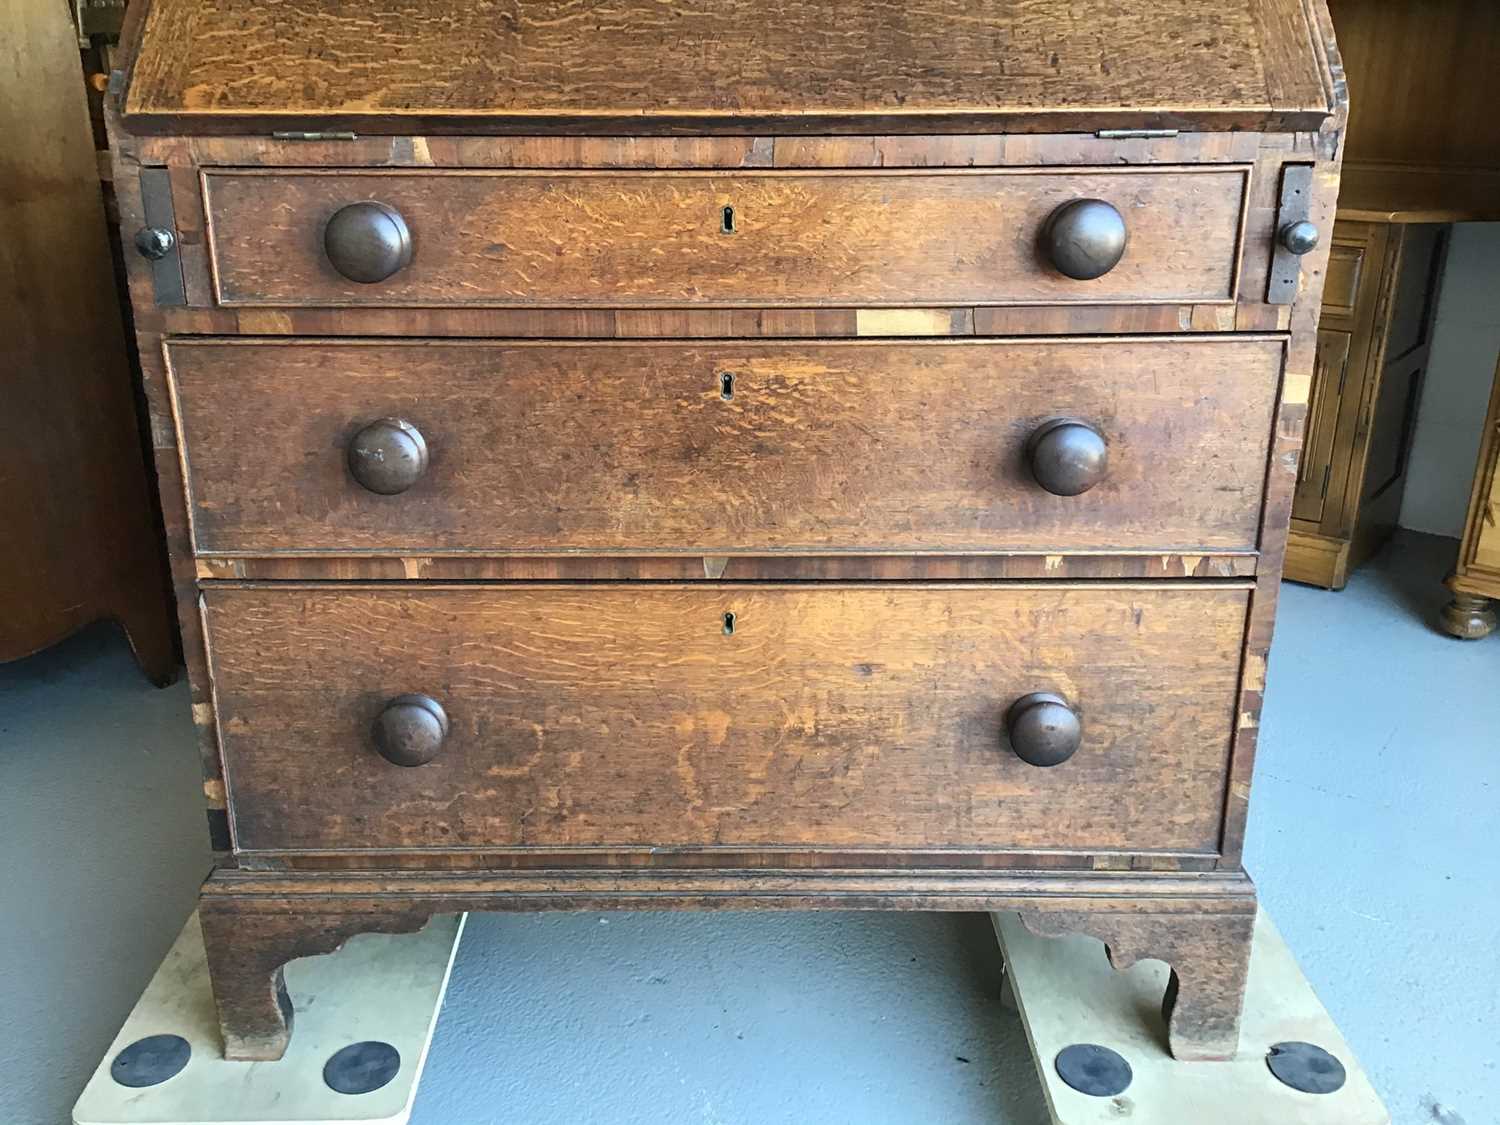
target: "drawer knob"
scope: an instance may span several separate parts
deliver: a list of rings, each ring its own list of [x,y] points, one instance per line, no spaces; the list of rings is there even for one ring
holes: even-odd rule
[[[436,700],[421,694],[403,694],[392,699],[387,703],[375,721],[373,732],[375,747],[383,758],[398,766],[413,767],[427,764],[437,756],[449,732],[449,721],[445,711]]]
[[[139,253],[150,261],[157,261],[166,257],[176,247],[176,236],[172,230],[156,227],[146,227],[138,231],[134,238],[134,243]]]
[[[1067,761],[1079,748],[1082,733],[1080,718],[1061,696],[1050,693],[1031,693],[1020,698],[1011,706],[1006,716],[1007,733],[1012,749],[1024,761],[1034,766],[1051,767]]]
[[[1316,225],[1306,219],[1286,224],[1279,232],[1279,240],[1284,249],[1296,256],[1302,256],[1314,250],[1319,245],[1320,233]]]
[[[1112,204],[1100,199],[1078,199],[1062,205],[1052,212],[1044,228],[1041,244],[1048,258],[1059,272],[1073,279],[1090,280],[1103,276],[1115,267],[1123,257],[1128,241],[1128,233],[1123,216]]]
[[[363,201],[342,207],[329,221],[324,233],[324,244],[327,257],[338,272],[351,281],[368,284],[384,281],[410,263],[412,256],[412,244],[409,230],[402,216],[394,207],[376,201]]]
[[[408,490],[422,477],[428,467],[429,457],[427,443],[416,427],[401,419],[387,418],[370,423],[357,432],[348,445],[347,460],[350,472],[356,481],[368,491],[382,495],[395,495]]]
[[[1089,424],[1076,419],[1058,418],[1045,423],[1032,433],[1027,443],[1026,457],[1035,480],[1047,491],[1058,496],[1077,496],[1087,491],[1104,480],[1108,469],[1108,446],[1103,436]]]

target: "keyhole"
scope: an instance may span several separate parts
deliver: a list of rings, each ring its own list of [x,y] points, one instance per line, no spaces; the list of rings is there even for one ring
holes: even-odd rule
[[[722,232],[731,234],[736,233],[734,208],[731,206],[724,206],[722,212]]]
[[[734,395],[734,375],[730,372],[723,372],[719,376],[721,398],[726,401],[732,400]]]
[[[723,616],[723,631],[726,636],[731,636],[735,633],[736,619],[736,615],[732,612],[726,612]]]

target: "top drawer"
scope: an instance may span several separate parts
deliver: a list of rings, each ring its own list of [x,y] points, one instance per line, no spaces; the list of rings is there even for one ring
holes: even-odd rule
[[[1230,301],[1234,296],[1249,169],[1241,165],[1136,169],[842,172],[560,172],[208,171],[204,178],[216,298],[223,305],[492,307],[815,306],[847,307]],[[1043,246],[1050,218],[1063,205],[1082,199],[1104,200],[1118,212],[1127,237],[1123,257],[1103,275],[1086,281],[1065,275]],[[383,208],[345,208],[374,201]]]

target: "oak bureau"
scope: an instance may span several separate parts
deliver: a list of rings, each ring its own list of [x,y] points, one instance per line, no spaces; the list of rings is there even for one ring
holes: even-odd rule
[[[416,930],[434,913],[475,909],[776,908],[1016,911],[1040,934],[1082,931],[1105,939],[1114,961],[1167,960],[1170,1048],[1182,1058],[1233,1054],[1256,895],[1240,863],[1257,723],[1306,403],[1345,113],[1342,76],[1323,0],[941,0],[818,2],[461,0],[137,0],[109,107],[140,349],[218,860],[200,908],[228,1056],[279,1058],[292,1016],[280,967],[366,931]]]

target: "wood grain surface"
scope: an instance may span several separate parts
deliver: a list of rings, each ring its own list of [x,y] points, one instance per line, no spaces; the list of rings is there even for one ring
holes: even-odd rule
[[[1312,28],[1305,0],[1158,0],[1146,5],[1112,0],[857,0],[832,10],[815,0],[782,0],[769,9],[750,0],[632,0],[605,8],[585,0],[497,0],[477,8],[460,0],[371,0],[352,7],[335,0],[154,0],[123,110],[131,128],[234,129],[312,118],[375,133],[425,128],[522,131],[717,130],[771,122],[788,131],[857,131],[880,127],[928,132],[985,124],[1016,130],[1068,131],[1069,123],[1149,123],[1191,128],[1317,127],[1333,108],[1327,65],[1312,49]]]
[[[1232,301],[1249,173],[1245,167],[1193,166],[1174,168],[979,171],[967,169],[869,172],[377,172],[208,171],[204,179],[216,300],[225,305],[650,307],[688,304],[912,307],[953,304]],[[377,285],[350,282],[336,272],[323,251],[323,229],[342,206],[369,198],[397,208],[410,228],[415,253],[409,266]],[[1124,214],[1130,238],[1124,258],[1110,273],[1091,281],[1070,280],[1041,259],[1036,245],[1048,217],[1062,203],[1095,196],[1109,201]],[[725,231],[725,208],[733,208],[734,232]]]
[[[1255,553],[1091,553],[1057,554],[1014,553],[894,555],[857,553],[776,555],[561,555],[446,555],[320,554],[282,552],[268,556],[197,556],[194,561],[198,579],[340,581],[422,580],[451,581],[625,581],[950,581],[961,580],[1246,578],[1256,576],[1258,559]]]
[[[1258,556],[1000,555],[953,557],[825,556],[805,573],[748,558],[729,559],[724,575],[733,578],[936,579],[1238,576],[1263,573],[1252,616],[1250,656],[1230,773],[1219,867],[1232,870],[1239,864],[1282,540],[1313,364],[1312,341],[1327,254],[1318,251],[1303,260],[1303,292],[1294,306],[1264,306],[1266,263],[1277,226],[1277,186],[1285,162],[1317,165],[1315,220],[1331,230],[1338,184],[1339,120],[1317,134],[1190,134],[1167,138],[1099,138],[1092,134],[922,137],[747,138],[723,159],[784,159],[817,166],[1016,164],[1051,167],[1104,163],[1114,154],[1123,165],[1173,165],[1200,160],[1233,163],[1254,159],[1238,302],[1234,305],[1061,305],[976,309],[962,332],[1108,333],[1291,331],[1284,403],[1279,413],[1268,481],[1271,486]],[[162,339],[170,333],[341,336],[386,335],[654,337],[845,336],[857,332],[857,313],[850,309],[599,309],[221,308],[157,309],[152,296],[150,262],[126,255],[155,456],[211,816],[222,816],[225,798],[218,730],[198,609],[201,586],[221,578],[330,579],[681,579],[693,576],[650,559],[457,556],[429,561],[426,556],[236,558],[202,568],[194,556]],[[240,163],[303,167],[340,161],[407,166],[472,165],[682,167],[700,159],[711,164],[727,138],[599,137],[394,136],[346,142],[299,142],[251,137],[139,137],[122,130],[113,98],[107,104],[121,226],[133,231],[144,223],[138,174],[142,162],[171,166],[180,226],[196,213],[197,223],[180,230],[190,293],[211,300],[200,190],[199,169]],[[1322,50],[1337,58],[1325,12],[1321,24]],[[678,555],[673,562],[702,567],[705,559]],[[221,851],[216,862],[233,868],[239,858]],[[147,4],[137,3],[128,18],[138,22]]]
[[[137,413],[131,370],[75,30],[65,5],[0,0],[0,245],[0,523],[6,544],[0,551],[0,662],[23,658],[99,620],[119,621],[147,678],[161,685],[176,677],[178,666],[165,565]]]
[[[1304,259],[1295,304],[1264,303],[1284,167],[1313,165],[1312,221],[1331,231],[1347,99],[1324,0],[975,0],[593,2],[575,1],[134,0],[121,53],[125,97],[106,101],[123,230],[140,227],[139,167],[168,168],[188,306],[157,308],[144,261],[127,258],[210,802],[232,814],[235,845],[205,888],[203,914],[227,1050],[238,1058],[277,1058],[287,1042],[278,966],[369,929],[411,930],[431,911],[624,907],[1023,910],[1047,932],[1085,928],[1130,957],[1174,962],[1173,1050],[1216,1056],[1233,1036],[1254,892],[1240,868],[1251,771],[1329,240]],[[1065,509],[1028,496],[1013,453],[1026,426],[1062,410],[1096,415],[1115,436],[1115,476]],[[422,485],[377,514],[343,480],[342,444],[369,409],[426,411],[434,461]],[[1122,265],[1096,282],[1067,282],[1037,258],[1037,235],[1052,208],[1079,195],[1107,198],[1125,213],[1132,239]],[[369,289],[344,283],[322,255],[327,218],[355,199],[380,199],[405,213],[417,253],[408,269]],[[1004,710],[1021,693],[1052,689],[1075,702],[1086,732],[1078,755],[1050,771],[1023,765],[1002,736]],[[374,752],[370,725],[388,698],[417,690],[442,700],[453,728],[434,764],[402,770]],[[256,338],[168,343],[174,334]],[[716,383],[732,358],[734,396]]]
[[[1087,341],[635,344],[544,344],[174,341],[168,345],[199,552],[627,553],[886,552],[1254,550],[1283,346],[1277,339],[1161,339]],[[1035,483],[1025,458],[1026,439],[1041,423],[1060,416],[1092,424],[1109,442],[1109,477],[1082,496],[1056,497]],[[431,449],[431,466],[412,489],[395,497],[370,494],[348,475],[345,450],[362,425],[389,416],[416,425]]]
[[[1190,1055],[1235,1018],[1249,939],[1235,920],[1254,921],[1255,888],[1244,874],[1204,874],[1045,872],[864,871],[774,872],[761,870],[601,872],[564,868],[524,872],[429,872],[418,878],[396,874],[264,874],[220,868],[204,884],[199,911],[227,1058],[243,1061],[279,1059],[288,1045],[293,1009],[285,990],[281,967],[291,960],[330,952],[361,932],[415,932],[432,914],[484,910],[507,911],[633,909],[893,909],[939,911],[1022,911],[1028,924],[1045,933],[1074,924],[1109,941],[1122,962],[1144,956],[1168,959],[1175,973],[1165,1002],[1173,1051]]]
[[[1007,849],[1070,847],[1211,851],[1217,839],[1248,597],[1244,586],[1047,584],[1028,586],[429,586],[208,588],[204,606],[236,844],[251,849],[629,845],[690,846],[814,845],[884,849],[967,846]],[[1027,765],[1007,749],[1003,713],[1021,695],[1046,689],[1066,696],[1083,716],[1084,744],[1070,761],[1047,770]],[[370,725],[390,698],[424,691],[446,707],[453,730],[435,763],[417,768],[393,767],[371,748]]]

